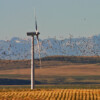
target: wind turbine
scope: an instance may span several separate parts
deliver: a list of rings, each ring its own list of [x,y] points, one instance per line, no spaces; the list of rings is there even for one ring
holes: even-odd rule
[[[31,36],[31,89],[34,89],[35,83],[35,71],[34,58],[34,37],[35,35],[37,39],[38,49],[39,49],[39,37],[38,39],[40,32],[39,32],[37,27],[37,23],[36,14],[35,16],[35,32],[27,32],[27,36]],[[37,51],[39,51],[39,58],[40,56],[40,50]],[[40,60],[40,67],[41,65],[41,58]]]

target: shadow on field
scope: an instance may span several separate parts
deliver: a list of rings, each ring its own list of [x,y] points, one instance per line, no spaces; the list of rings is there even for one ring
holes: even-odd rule
[[[29,80],[15,79],[0,79],[0,85],[30,85],[31,83],[31,81]],[[36,83],[37,85],[39,84],[43,84],[47,85],[45,84],[49,85],[47,84],[51,85],[49,84],[54,85],[54,84],[57,85],[59,84],[60,85],[63,84],[61,85],[68,84],[75,84],[73,85],[78,84],[100,84],[100,82],[77,82],[79,81],[73,82],[64,82],[60,80],[56,80],[54,81],[50,83],[49,83],[45,81],[35,81],[35,85]]]
[[[31,83],[31,81],[30,80],[26,80],[16,79],[0,79],[0,85],[30,85]],[[37,81],[34,82],[37,84],[41,84],[41,82]]]

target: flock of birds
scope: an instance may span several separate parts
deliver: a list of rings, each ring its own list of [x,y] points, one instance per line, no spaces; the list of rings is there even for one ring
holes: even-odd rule
[[[40,56],[43,57],[55,55],[59,55],[74,56],[99,56],[100,54],[100,37],[96,36],[95,36],[88,38],[73,38],[70,34],[70,37],[68,39],[58,40],[55,38],[50,38],[42,40],[39,40],[40,50]],[[29,39],[26,40],[17,38],[17,39],[14,40],[0,41],[0,59],[12,59],[16,60],[21,59],[30,59],[31,57],[31,40]],[[35,38],[35,40],[35,58],[39,58],[39,53],[37,42]]]

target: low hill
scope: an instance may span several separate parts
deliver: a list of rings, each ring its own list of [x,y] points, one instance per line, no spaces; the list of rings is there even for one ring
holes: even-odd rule
[[[90,64],[89,63],[91,64],[96,63],[100,63],[100,56],[48,56],[50,57],[45,57],[41,59],[44,61],[65,61],[69,63],[84,63],[82,64],[86,63]]]

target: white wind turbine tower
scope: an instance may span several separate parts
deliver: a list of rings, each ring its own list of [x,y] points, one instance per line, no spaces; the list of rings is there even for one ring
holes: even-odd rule
[[[35,71],[34,58],[34,36],[36,36],[37,40],[38,48],[39,54],[39,59],[40,57],[39,43],[39,38],[38,37],[40,33],[37,28],[37,23],[36,14],[35,17],[35,32],[27,32],[27,36],[31,36],[32,40],[31,38],[31,89],[34,89],[35,83]],[[41,66],[41,58],[40,60],[40,68]]]

